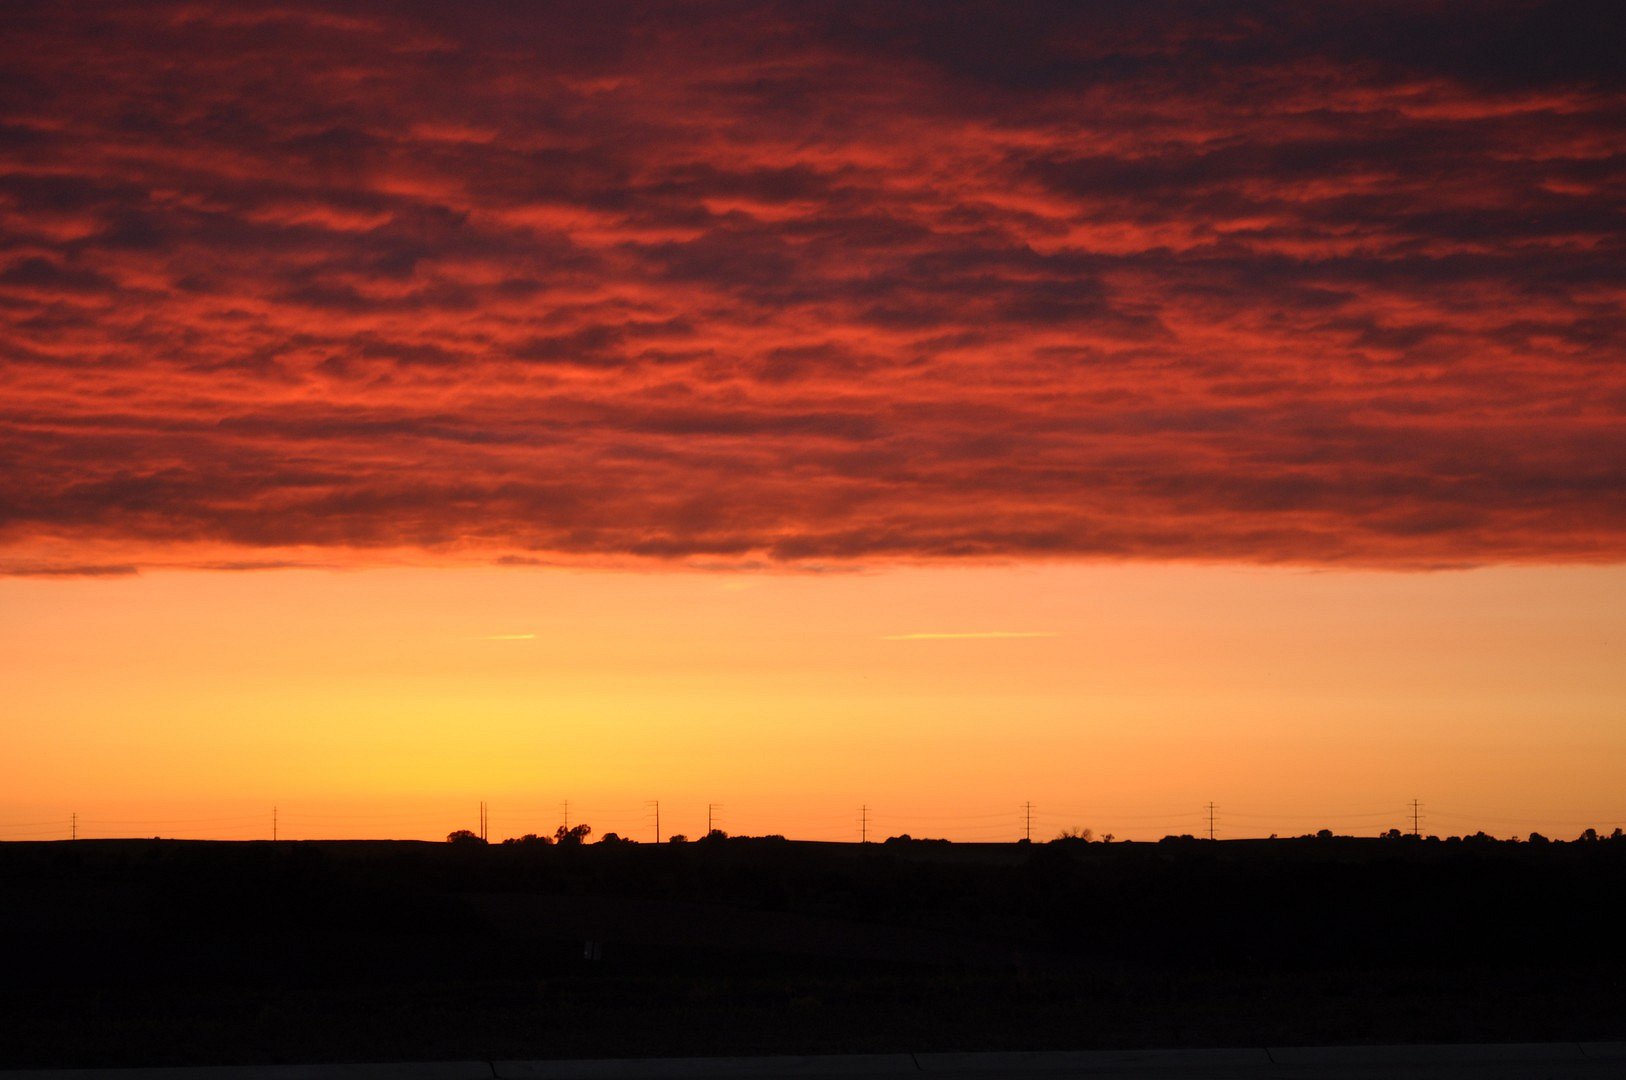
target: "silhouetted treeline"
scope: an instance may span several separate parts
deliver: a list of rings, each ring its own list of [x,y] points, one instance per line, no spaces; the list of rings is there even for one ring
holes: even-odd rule
[[[487,930],[468,897],[496,893],[622,896],[793,912],[979,936],[1043,951],[1055,964],[1112,960],[1161,965],[1313,966],[1349,962],[1428,961],[1509,965],[1626,961],[1626,840],[1532,843],[1332,838],[1219,842],[1172,837],[1158,843],[949,844],[910,840],[862,846],[741,838],[686,844],[437,845],[408,842],[281,842],[95,841],[0,845],[5,882],[3,930],[20,956],[49,939],[53,954],[78,953],[75,964],[44,964],[71,977],[79,965],[141,954],[143,975],[184,972],[191,952],[202,968],[252,974],[225,959],[277,941],[266,953],[272,969],[297,965],[302,944],[324,937],[339,942],[318,951],[329,957],[364,948],[368,939],[478,937]]]
[[[1554,842],[1316,837],[1220,842],[1173,837],[1159,843],[954,844],[900,839],[862,846],[714,836],[693,843],[529,843],[84,841],[0,846],[0,1065],[153,1064],[188,1061],[870,1050],[1427,1039],[1616,1038],[1626,1035],[1625,839]]]

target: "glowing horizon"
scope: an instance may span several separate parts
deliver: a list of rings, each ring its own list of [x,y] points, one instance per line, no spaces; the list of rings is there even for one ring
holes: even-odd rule
[[[282,837],[397,836],[436,839],[465,824],[478,800],[491,803],[494,838],[553,829],[568,798],[574,819],[646,840],[645,800],[662,800],[664,831],[698,835],[712,802],[726,831],[854,840],[860,805],[870,805],[874,839],[902,832],[959,839],[1018,838],[1022,802],[1033,801],[1043,839],[1072,826],[1139,840],[1206,829],[1200,807],[1216,802],[1222,836],[1293,834],[1326,826],[1373,834],[1403,824],[1408,800],[1422,798],[1429,831],[1562,834],[1626,824],[1616,782],[1626,737],[1617,720],[1626,672],[1616,661],[1626,622],[1626,569],[1534,568],[1423,574],[1187,567],[1030,566],[907,570],[832,577],[504,569],[159,573],[109,580],[0,581],[0,645],[14,714],[36,722],[8,725],[0,749],[13,769],[0,827],[54,818],[58,826],[6,836],[62,834],[75,811],[88,837],[101,821],[179,821],[134,834],[268,836],[271,806],[280,806]],[[922,625],[1014,625],[1015,614],[1057,628],[1043,636],[886,641],[887,631]],[[527,639],[482,630],[534,626]]]

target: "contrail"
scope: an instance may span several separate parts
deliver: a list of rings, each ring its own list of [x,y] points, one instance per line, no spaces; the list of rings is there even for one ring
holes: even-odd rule
[[[1051,638],[1060,636],[1058,632],[1038,631],[978,631],[976,632],[922,632],[882,636],[884,640],[948,640],[981,639],[1044,638]]]

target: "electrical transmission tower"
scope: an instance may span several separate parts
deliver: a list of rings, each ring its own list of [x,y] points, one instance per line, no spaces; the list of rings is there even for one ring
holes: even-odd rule
[[[1031,843],[1032,813],[1032,803],[1029,801],[1024,803],[1024,833],[1026,842]]]
[[[861,844],[867,843],[867,814],[868,808],[866,804],[861,807]]]
[[[1421,838],[1420,827],[1420,802],[1415,798],[1411,801],[1412,831],[1412,835],[1417,838]]]
[[[1208,830],[1208,837],[1211,841],[1216,839],[1215,824],[1215,805],[1212,801],[1207,804]]]
[[[658,845],[661,841],[660,812],[660,805],[659,800],[650,800],[648,804],[653,808],[654,823],[655,843]]]

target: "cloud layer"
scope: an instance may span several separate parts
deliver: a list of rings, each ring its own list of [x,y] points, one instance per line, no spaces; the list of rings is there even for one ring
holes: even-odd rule
[[[415,553],[422,558],[826,565],[899,559],[1091,557],[1399,566],[1620,559],[1626,552],[1626,163],[1618,4],[987,4],[423,5],[17,4],[0,19],[0,563],[30,574],[96,572],[188,558],[241,567]]]

